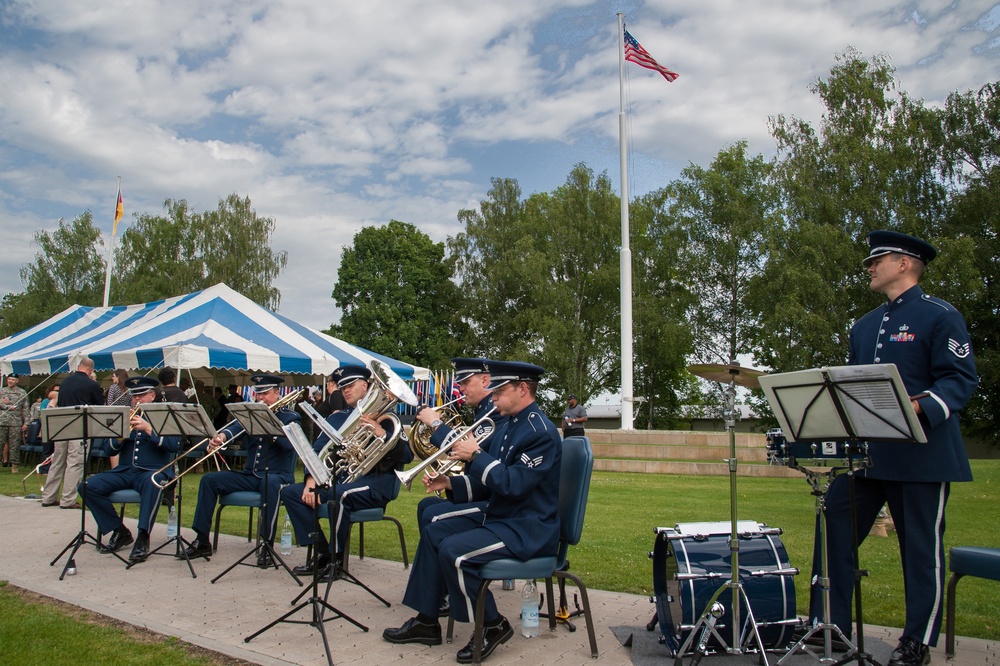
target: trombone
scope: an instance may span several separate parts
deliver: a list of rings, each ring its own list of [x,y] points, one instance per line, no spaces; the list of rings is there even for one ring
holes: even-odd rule
[[[455,443],[463,439],[471,433],[476,443],[480,444],[493,433],[495,426],[494,422],[490,417],[497,408],[494,406],[482,417],[467,427],[454,430],[436,452],[408,470],[404,471],[395,471],[396,475],[408,490],[412,490],[412,482],[419,476],[426,472],[432,477],[447,473],[464,461],[448,459],[443,460]]]
[[[162,490],[169,487],[178,481],[190,471],[211,457],[221,453],[230,444],[246,431],[241,431],[236,437],[223,443],[215,449],[211,448],[211,438],[207,437],[180,454],[161,468],[152,473],[151,478],[153,485]],[[171,468],[208,442],[208,449],[207,453],[191,464],[173,478],[167,479],[162,482],[158,481],[156,477]],[[268,407],[270,411],[275,412],[284,407],[295,403],[306,389],[300,389],[287,394]],[[233,419],[219,430],[223,430],[236,423],[237,419]]]

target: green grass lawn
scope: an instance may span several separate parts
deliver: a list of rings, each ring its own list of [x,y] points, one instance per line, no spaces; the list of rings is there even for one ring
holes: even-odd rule
[[[729,521],[729,477],[688,476],[594,472],[582,542],[570,551],[571,568],[592,588],[646,595],[652,594],[652,564],[647,555],[654,543],[654,529],[690,521]],[[804,476],[788,479],[738,478],[738,518],[757,521],[784,530],[781,538],[792,566],[803,570],[796,578],[797,608],[800,615],[807,614],[809,573],[813,543],[814,502]],[[973,461],[974,482],[953,484],[947,515],[946,548],[958,545],[1000,547],[1000,539],[995,522],[1000,504],[1000,461]],[[873,624],[900,627],[904,624],[902,579],[895,533],[886,538],[870,537],[861,548],[862,567],[871,572],[863,582],[865,621]],[[966,578],[958,585],[957,630],[960,635],[1000,640],[1000,624],[996,610],[1000,605],[1000,582]],[[395,527],[387,522],[366,526],[366,554],[382,559],[401,560]],[[415,523],[415,508],[423,493],[403,490],[386,512],[402,520],[411,559],[418,541]],[[247,510],[234,507],[223,511],[222,532],[246,535]],[[198,477],[192,474],[183,479],[188,499],[184,505],[182,527],[188,538]],[[14,476],[4,469],[0,474],[0,494],[22,495],[20,479],[28,468],[22,467],[22,475]],[[305,561],[304,548],[292,554],[292,565]],[[160,523],[166,520],[166,511],[159,512]],[[154,535],[154,545],[164,535]]]

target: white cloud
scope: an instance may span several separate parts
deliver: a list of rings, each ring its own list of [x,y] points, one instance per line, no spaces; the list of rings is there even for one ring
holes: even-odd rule
[[[363,226],[395,219],[414,224],[439,241],[457,231],[456,213],[484,198],[491,176],[519,178],[525,194],[559,185],[577,161],[617,178],[618,61],[614,10],[624,8],[631,31],[656,58],[682,74],[675,84],[629,64],[630,129],[638,191],[663,185],[690,161],[705,165],[719,150],[745,137],[755,152],[770,152],[767,118],[781,113],[818,121],[822,109],[808,87],[832,67],[834,54],[852,45],[867,55],[889,52],[905,91],[937,104],[952,90],[974,88],[997,78],[997,8],[975,8],[951,0],[802,2],[798,0],[590,0],[482,2],[478,0],[375,0],[365,3],[319,3],[302,0],[111,0],[10,0],[0,10],[0,85],[8,92],[0,103],[0,221],[19,232],[0,251],[0,290],[20,290],[16,268],[31,259],[30,232],[90,209],[109,231],[116,176],[122,175],[127,212],[158,213],[165,198],[186,198],[194,210],[212,209],[232,191],[250,196],[257,211],[277,220],[274,248],[289,250],[289,270],[277,282],[284,292],[281,313],[324,328],[338,316],[330,297],[341,248]]]

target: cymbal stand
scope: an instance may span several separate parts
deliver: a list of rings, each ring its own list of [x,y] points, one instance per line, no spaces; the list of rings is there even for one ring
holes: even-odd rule
[[[739,577],[739,538],[737,530],[737,464],[735,436],[735,418],[736,378],[741,370],[734,365],[729,371],[730,379],[726,391],[724,418],[730,441],[730,456],[728,460],[730,479],[730,507],[731,529],[730,540],[731,562],[731,579],[718,588],[706,605],[703,613],[677,652],[674,666],[680,666],[688,649],[695,645],[691,663],[696,665],[706,653],[710,637],[714,636],[729,654],[742,654],[756,650],[763,666],[769,666],[764,647],[747,593]],[[730,593],[731,639],[728,644],[716,627],[716,622],[724,613],[724,607],[717,601],[727,589]],[[741,620],[741,602],[745,605],[747,614],[745,627]]]
[[[324,626],[325,622],[342,618],[368,633],[369,628],[328,603],[327,598],[329,594],[329,583],[324,597],[319,597],[318,590],[321,572],[318,567],[313,567],[312,581],[305,591],[311,592],[310,598],[256,632],[244,638],[245,644],[280,623],[303,624],[308,624],[316,628],[322,636],[325,652],[329,666],[333,666],[329,643]],[[317,539],[320,533],[319,514],[319,508],[322,504],[320,497],[320,486],[315,486],[311,489],[314,494],[313,517],[313,540]],[[297,620],[289,619],[301,610],[308,607],[312,611],[310,620]],[[330,610],[333,615],[325,616],[325,610]],[[294,603],[304,595],[300,594],[292,603]],[[318,559],[318,553],[314,556]]]

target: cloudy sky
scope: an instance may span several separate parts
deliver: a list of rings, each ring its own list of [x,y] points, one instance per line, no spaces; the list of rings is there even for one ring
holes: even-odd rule
[[[852,46],[867,56],[887,52],[905,91],[934,105],[955,90],[973,89],[1000,78],[1000,4],[962,0],[504,0],[370,0],[359,2],[289,0],[3,0],[0,5],[0,292],[22,291],[17,270],[36,253],[31,234],[92,210],[97,224],[110,234],[118,175],[121,179],[127,220],[135,213],[159,214],[165,199],[187,199],[194,211],[208,210],[233,191],[250,197],[258,213],[277,220],[272,246],[289,252],[289,269],[276,281],[282,292],[281,313],[321,329],[339,317],[330,295],[342,249],[360,228],[396,219],[414,224],[438,242],[458,231],[456,213],[484,199],[491,177],[515,177],[525,194],[557,188],[579,161],[618,180],[618,68],[616,11],[624,12],[629,29],[653,56],[682,75],[674,84],[632,64],[627,69],[631,154],[630,190],[632,197],[665,185],[688,163],[707,164],[718,151],[743,138],[753,152],[772,154],[766,119],[779,113],[818,120],[821,109],[808,87],[832,68],[835,55]]]

